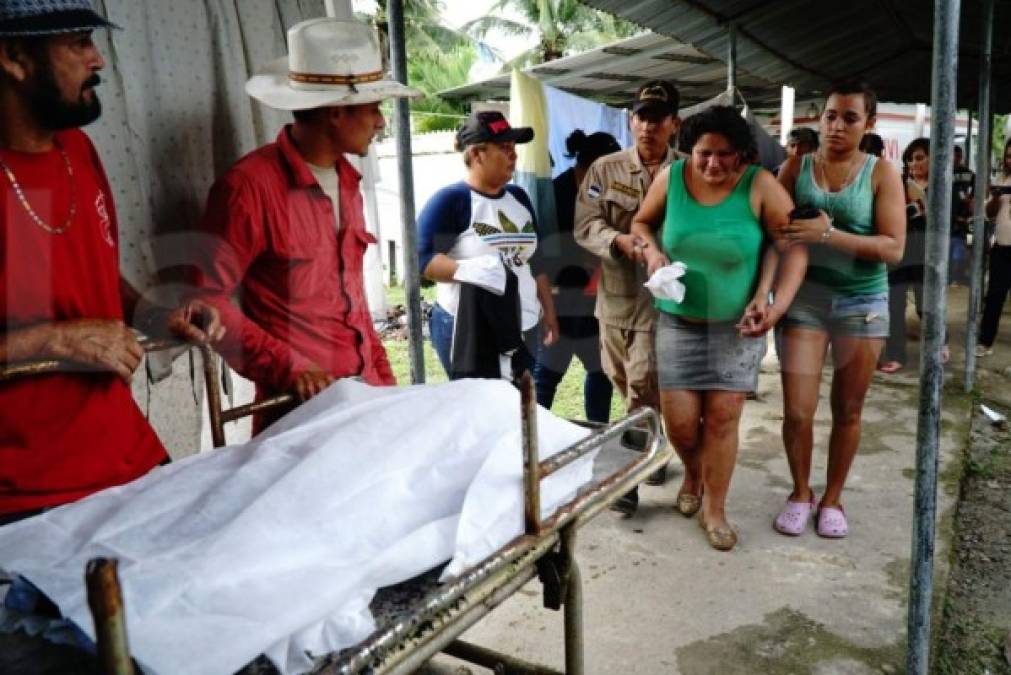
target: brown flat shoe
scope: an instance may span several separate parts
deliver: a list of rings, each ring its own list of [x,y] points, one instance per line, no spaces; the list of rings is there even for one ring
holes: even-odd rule
[[[691,517],[695,515],[701,507],[702,502],[701,497],[690,493],[680,493],[677,497],[675,506],[675,510],[682,515],[686,517]]]
[[[712,548],[721,551],[729,551],[734,548],[737,542],[737,536],[733,529],[727,526],[720,526],[710,527],[706,525],[700,513],[699,521],[700,527],[705,530],[708,541]]]

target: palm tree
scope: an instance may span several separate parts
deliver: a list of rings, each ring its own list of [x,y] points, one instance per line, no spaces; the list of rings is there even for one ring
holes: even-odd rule
[[[463,31],[482,39],[490,32],[495,30],[525,38],[536,36],[538,43],[536,47],[521,54],[506,65],[506,69],[550,61],[582,49],[586,49],[634,35],[640,30],[633,24],[587,7],[576,0],[498,0],[491,8],[489,15],[475,20],[463,26]],[[502,16],[501,11],[513,10],[524,18],[522,22]]]
[[[404,0],[404,25],[407,50],[411,57],[426,56],[443,54],[447,51],[472,42],[472,38],[463,32],[449,27],[443,15],[445,5],[439,0]],[[388,35],[388,19],[387,0],[378,0],[378,9],[373,19],[383,36]]]
[[[477,50],[472,44],[459,46],[445,52],[418,57],[412,56],[408,64],[409,83],[425,93],[425,97],[411,104],[414,129],[421,132],[458,128],[467,112],[466,105],[458,100],[443,99],[435,96],[437,92],[464,84],[469,81],[469,72],[477,58]]]

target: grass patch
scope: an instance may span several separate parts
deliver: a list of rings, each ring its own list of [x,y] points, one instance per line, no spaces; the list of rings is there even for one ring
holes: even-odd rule
[[[585,411],[583,403],[583,386],[585,371],[580,361],[574,358],[558,387],[552,409],[555,414],[562,417],[576,419],[585,419]],[[411,380],[410,375],[409,347],[407,340],[383,340],[397,383],[409,384]],[[423,347],[423,356],[426,383],[438,383],[447,381],[447,377],[430,342],[426,337]],[[386,288],[386,300],[389,307],[405,304],[405,291],[402,285]],[[611,404],[610,420],[616,420],[624,416],[624,405],[619,395],[613,394]],[[421,289],[422,298],[427,302],[435,302],[435,287]]]

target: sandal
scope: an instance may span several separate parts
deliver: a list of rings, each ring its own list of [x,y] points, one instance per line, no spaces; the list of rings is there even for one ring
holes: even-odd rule
[[[675,510],[682,515],[686,517],[691,517],[695,515],[701,507],[702,502],[701,497],[690,493],[680,493],[677,497],[675,505]]]
[[[816,502],[815,496],[812,492],[809,502],[794,502],[788,498],[785,505],[779,514],[774,520],[773,527],[779,533],[790,536],[798,536],[804,532],[807,526],[811,515],[815,508]]]
[[[899,362],[895,361],[888,361],[878,365],[877,370],[883,373],[888,374],[892,374],[897,372],[903,368],[903,364]]]
[[[737,535],[735,531],[728,526],[719,526],[711,527],[707,526],[700,511],[698,521],[701,528],[705,530],[708,541],[711,547],[720,551],[728,551],[733,549],[737,542]]]
[[[836,507],[831,507],[823,506],[819,509],[817,525],[817,534],[822,537],[827,538],[843,538],[847,536],[848,532],[848,524],[842,505]]]

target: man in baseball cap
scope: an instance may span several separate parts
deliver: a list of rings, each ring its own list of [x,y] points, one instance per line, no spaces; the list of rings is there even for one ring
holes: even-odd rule
[[[645,82],[637,90],[631,105],[630,126],[634,142],[633,147],[597,159],[588,170],[577,198],[574,231],[576,242],[601,259],[601,282],[598,288],[595,315],[600,323],[601,359],[603,368],[630,412],[645,406],[659,409],[659,396],[654,348],[654,324],[656,316],[652,295],[644,286],[647,276],[642,261],[642,244],[630,231],[631,223],[656,175],[677,158],[670,142],[680,128],[678,90],[668,81],[655,80]],[[631,491],[614,508],[627,514],[634,513],[638,502],[637,491]],[[662,484],[666,478],[666,469],[662,468],[649,478],[649,484]]]
[[[199,252],[198,293],[219,309],[228,332],[220,350],[231,366],[256,384],[258,400],[290,391],[303,401],[317,394],[338,378],[356,376],[375,386],[396,384],[389,362],[371,320],[364,291],[363,258],[368,245],[377,243],[366,227],[358,173],[344,155],[365,156],[374,137],[386,126],[379,102],[390,97],[419,97],[420,92],[386,77],[378,36],[374,28],[356,21],[322,18],[301,22],[288,31],[289,55],[270,62],[246,82],[247,94],[273,109],[292,111],[294,119],[273,142],[243,157],[213,185],[200,229],[211,234],[214,244]],[[279,415],[254,417],[254,433],[262,429]]]
[[[656,115],[677,117],[679,112],[679,92],[673,85],[666,81],[660,80],[653,80],[641,85],[636,94],[631,110],[633,115]]]
[[[526,127],[513,128],[502,114],[496,111],[479,111],[471,114],[456,135],[456,151],[462,151],[466,146],[488,142],[510,142],[522,144],[530,142],[534,137],[534,132],[532,128]]]
[[[140,296],[119,273],[118,234],[113,196],[96,149],[80,127],[96,120],[102,111],[96,91],[105,62],[91,38],[92,29],[113,26],[84,0],[0,0],[0,239],[4,253],[0,258],[0,363],[52,359],[74,363],[73,371],[0,382],[0,526],[139,477],[166,459],[166,451],[133,399],[128,381],[144,355],[136,336],[125,321],[134,319],[149,332],[167,326],[181,337],[201,341],[220,336],[216,312],[198,301],[176,311],[151,308],[139,313]],[[199,314],[204,330],[190,321]]]

